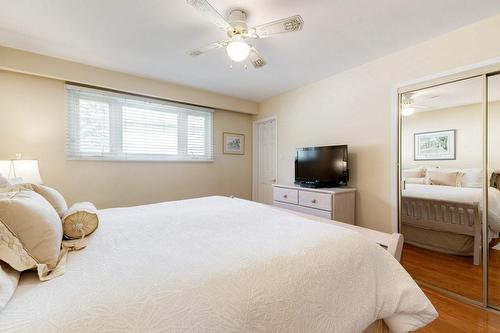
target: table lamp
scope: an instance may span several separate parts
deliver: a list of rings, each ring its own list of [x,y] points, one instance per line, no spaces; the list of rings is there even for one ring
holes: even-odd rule
[[[14,159],[16,160],[0,160],[0,173],[5,177],[12,183],[25,183],[42,184],[43,182],[40,175],[39,170],[38,160]]]

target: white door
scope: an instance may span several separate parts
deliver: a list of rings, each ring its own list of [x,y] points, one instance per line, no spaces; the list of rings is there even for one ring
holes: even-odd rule
[[[272,184],[276,183],[277,173],[277,122],[275,118],[254,122],[254,161],[253,200],[263,203],[272,204]]]

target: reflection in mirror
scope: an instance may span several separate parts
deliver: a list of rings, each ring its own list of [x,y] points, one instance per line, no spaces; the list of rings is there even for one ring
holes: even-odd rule
[[[490,182],[488,192],[488,224],[490,235],[488,269],[488,302],[490,306],[500,308],[500,241],[498,237],[500,230],[500,133],[500,75],[495,75],[488,78],[488,169]]]
[[[401,178],[401,206],[400,227],[405,239],[403,254],[403,265],[416,281],[453,292],[477,301],[482,301],[482,237],[481,226],[483,142],[483,118],[482,113],[483,85],[481,77],[477,77],[406,93],[401,96]]]

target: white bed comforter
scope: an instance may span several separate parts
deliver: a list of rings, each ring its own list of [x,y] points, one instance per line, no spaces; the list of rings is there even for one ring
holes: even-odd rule
[[[37,281],[35,274],[25,273],[12,300],[0,316],[0,332],[289,332],[360,332],[376,319],[383,318],[394,332],[412,330],[434,320],[437,312],[420,289],[397,261],[385,250],[352,231],[331,225],[312,221],[263,205],[243,200],[220,197],[203,198],[126,208],[100,210],[100,227],[88,240],[87,249],[69,254],[65,275],[46,282]]]
[[[476,188],[460,187],[436,185],[410,184],[406,184],[405,188],[402,192],[402,197],[406,196],[434,200],[444,200],[465,203],[470,203],[477,202],[482,208],[482,188]],[[491,230],[492,231],[497,234],[500,232],[500,192],[497,188],[489,187],[488,204],[488,224]]]

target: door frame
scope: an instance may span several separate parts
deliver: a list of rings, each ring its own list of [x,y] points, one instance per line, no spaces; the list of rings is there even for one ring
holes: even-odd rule
[[[257,133],[258,125],[266,122],[274,120],[276,129],[275,132],[276,152],[275,161],[276,170],[275,171],[275,178],[277,181],[278,173],[278,121],[277,116],[272,116],[264,118],[253,121],[252,128],[252,200],[256,201],[257,194],[258,180],[257,171],[259,166],[258,163],[259,162],[257,157],[259,153],[259,142]]]

